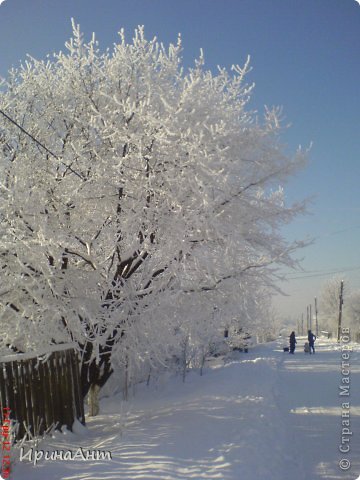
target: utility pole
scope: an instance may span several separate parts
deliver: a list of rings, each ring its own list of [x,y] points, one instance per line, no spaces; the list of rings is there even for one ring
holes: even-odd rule
[[[310,323],[309,329],[312,330],[312,304],[310,304],[309,307],[309,325]]]
[[[309,307],[307,304],[307,332],[309,329]]]
[[[301,328],[302,335],[304,335],[304,314],[302,313]]]
[[[343,299],[343,294],[344,282],[345,281],[341,280],[340,292],[339,299],[339,309],[338,328],[338,336],[337,341],[340,342],[341,326],[342,317]]]
[[[318,316],[317,301],[317,297],[315,297],[315,315],[316,331],[316,336],[317,338],[319,334],[318,321]]]

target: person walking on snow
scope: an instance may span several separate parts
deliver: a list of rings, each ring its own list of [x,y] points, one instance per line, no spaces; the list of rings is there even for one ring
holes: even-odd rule
[[[295,346],[297,342],[295,337],[295,333],[293,330],[289,338],[290,348],[289,352],[290,354],[294,354],[295,348]]]
[[[314,341],[315,343],[316,337],[311,331],[312,330],[308,330],[308,334],[309,350],[310,350],[309,352],[311,355],[311,351],[312,349],[314,354],[315,354]]]

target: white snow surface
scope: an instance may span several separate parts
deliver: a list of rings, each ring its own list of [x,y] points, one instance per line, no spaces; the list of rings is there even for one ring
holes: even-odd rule
[[[301,346],[304,339],[300,339],[294,356],[283,352],[281,341],[255,346],[247,354],[238,352],[228,359],[220,358],[210,360],[202,377],[196,372],[190,372],[183,384],[180,377],[170,377],[147,385],[137,385],[135,395],[129,402],[123,402],[121,395],[101,400],[101,415],[87,420],[87,429],[78,425],[73,432],[58,433],[42,442],[38,448],[45,451],[85,449],[111,451],[112,460],[100,461],[41,461],[34,466],[28,461],[16,462],[10,478],[21,480],[136,480],[199,480],[203,479],[238,480],[308,480],[325,479],[352,480],[358,478],[360,473],[360,388],[359,346],[354,344],[350,359],[351,381],[349,397],[339,396],[339,386],[341,382],[341,350],[337,344],[328,340],[318,340],[316,354],[311,356],[303,352]],[[346,454],[339,453],[342,431],[341,419],[342,402],[350,402],[350,451]],[[343,472],[337,463],[343,458],[350,460],[352,468]]]

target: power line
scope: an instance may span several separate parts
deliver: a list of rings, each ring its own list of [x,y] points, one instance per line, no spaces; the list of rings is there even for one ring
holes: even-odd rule
[[[80,178],[82,180],[84,180],[83,176],[74,170],[71,166],[67,164],[63,161],[56,155],[32,135],[28,132],[20,125],[8,115],[3,111],[0,108],[0,113],[9,121],[17,127],[30,138],[38,145],[47,152],[53,157],[57,160],[61,161],[62,165],[63,165],[74,174]]]
[[[345,272],[360,270],[360,266],[356,266],[358,267],[351,267],[341,269],[341,268],[331,271],[315,273],[307,272],[303,275],[290,276],[292,275],[290,273],[287,277],[291,280],[303,279],[308,278],[318,277],[331,275],[338,274]]]
[[[42,148],[59,161],[59,157],[57,156],[39,141],[32,135],[28,132],[20,125],[8,115],[3,111],[0,108],[0,113],[9,121],[12,123],[17,127],[24,133],[29,137]]]

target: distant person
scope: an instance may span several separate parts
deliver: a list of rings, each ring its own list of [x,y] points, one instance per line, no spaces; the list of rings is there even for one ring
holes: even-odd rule
[[[295,337],[295,333],[293,330],[289,338],[290,348],[289,352],[290,354],[294,354],[295,348],[297,342]]]
[[[308,330],[308,334],[309,350],[310,348],[309,354],[310,352],[310,355],[312,350],[315,355],[315,350],[314,345],[316,338],[316,336],[310,331],[312,330]]]

